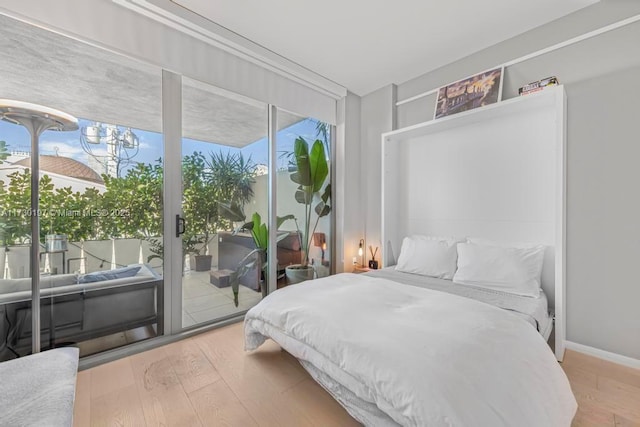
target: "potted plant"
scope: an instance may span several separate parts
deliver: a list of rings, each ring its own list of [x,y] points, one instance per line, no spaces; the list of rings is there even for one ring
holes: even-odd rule
[[[209,244],[215,238],[218,231],[228,229],[233,226],[220,213],[220,203],[242,206],[252,199],[255,171],[256,167],[250,157],[246,161],[242,153],[223,152],[210,152],[206,159],[201,153],[193,153],[189,171],[193,176],[193,182],[184,191],[185,203],[190,206],[189,212],[191,217],[187,219],[187,224],[191,223],[191,229],[202,237],[200,249],[195,257],[195,271],[207,271],[211,269],[212,256],[209,252]]]
[[[266,283],[268,283],[268,268],[267,255],[269,236],[269,231],[266,223],[262,223],[261,216],[256,212],[252,215],[252,220],[241,227],[250,231],[257,249],[262,253],[262,265],[263,275]],[[277,217],[277,230],[286,221],[291,219],[296,220],[293,215],[290,214],[282,217]],[[284,233],[277,236],[276,243],[288,237],[289,233]],[[266,296],[266,287],[262,287],[263,296]]]
[[[213,229],[217,218],[217,210],[215,202],[216,194],[216,188],[208,182],[207,163],[204,155],[198,151],[192,154],[184,156],[182,163],[183,187],[183,208],[186,225],[185,235],[192,236],[184,242],[189,246],[189,253],[194,255],[192,259],[194,271],[210,271],[212,263],[212,255],[208,253],[208,246],[215,233]]]
[[[299,230],[301,235],[301,248],[302,252],[301,263],[286,267],[285,271],[288,283],[296,283],[313,278],[314,272],[313,266],[309,265],[309,250],[312,244],[312,239],[320,218],[327,216],[332,211],[329,203],[331,192],[330,184],[325,184],[330,171],[323,142],[317,139],[310,148],[304,138],[298,137],[294,143],[294,150],[290,168],[291,173],[290,179],[298,185],[295,195],[295,200],[304,206],[303,230]]]
[[[268,271],[267,254],[269,239],[269,230],[267,224],[262,222],[262,219],[259,213],[254,212],[251,221],[245,223],[234,230],[234,235],[242,230],[248,230],[252,237],[256,248],[246,255],[242,261],[238,264],[237,274],[231,276],[232,289],[234,293],[234,301],[237,307],[238,287],[240,278],[250,270],[258,259],[259,261],[264,283],[268,283]],[[230,204],[219,202],[220,215],[233,223],[244,222],[246,219],[243,208],[236,204]],[[286,221],[291,219],[295,220],[294,216],[290,214],[282,217],[277,217],[277,230]],[[285,233],[277,236],[277,242],[287,237],[289,233]],[[263,296],[266,296],[267,287],[263,286],[262,291]]]
[[[203,242],[195,236],[186,234],[182,234],[182,273],[184,276],[185,266],[185,260],[187,256],[198,253],[197,246]],[[148,263],[155,259],[159,259],[162,263],[164,260],[164,247],[162,238],[154,237],[145,238],[149,243],[149,250],[151,253],[147,258],[146,262]]]

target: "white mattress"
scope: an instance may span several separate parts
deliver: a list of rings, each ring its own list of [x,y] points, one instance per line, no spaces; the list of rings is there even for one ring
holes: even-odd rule
[[[250,310],[245,317],[245,350],[254,350],[270,338],[299,360],[305,369],[360,422],[370,427],[409,426],[531,426],[569,426],[577,408],[568,380],[542,336],[522,317],[492,305],[471,298],[405,284],[372,275],[358,275],[346,273],[305,282],[275,291]]]
[[[537,329],[539,333],[548,339],[553,326],[552,317],[549,313],[547,298],[542,291],[539,298],[526,297],[474,286],[457,284],[452,281],[396,271],[394,267],[390,267],[366,273],[367,276],[383,278],[408,285],[440,291],[469,298],[496,306],[506,310],[512,311],[524,318]]]

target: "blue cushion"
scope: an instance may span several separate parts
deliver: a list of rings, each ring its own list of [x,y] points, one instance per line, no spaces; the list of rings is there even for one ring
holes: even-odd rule
[[[80,276],[78,280],[79,284],[104,281],[135,276],[140,270],[142,266],[133,266],[116,269],[101,271],[85,274]]]

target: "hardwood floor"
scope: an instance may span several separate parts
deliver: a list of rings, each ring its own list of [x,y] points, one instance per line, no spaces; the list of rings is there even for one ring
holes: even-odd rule
[[[640,370],[632,369],[603,360],[572,351],[567,351],[562,365],[570,381],[575,396],[579,406],[578,413],[574,419],[573,426],[616,426],[621,427],[640,426]]]
[[[243,352],[242,323],[219,329],[182,341],[80,372],[78,376],[74,420],[74,426],[277,426],[359,426],[333,398],[314,382],[294,358],[269,341],[248,358]],[[573,426],[640,426],[640,372],[568,350],[563,365],[569,378],[580,407]]]

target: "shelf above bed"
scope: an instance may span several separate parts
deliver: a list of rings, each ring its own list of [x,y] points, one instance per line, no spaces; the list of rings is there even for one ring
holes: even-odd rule
[[[523,113],[528,111],[551,106],[558,102],[558,97],[562,98],[564,95],[564,85],[547,88],[540,92],[520,97],[513,98],[483,107],[467,111],[442,118],[428,121],[382,134],[384,141],[387,142],[399,141],[441,132],[456,127],[466,126],[476,123],[490,120],[512,114]]]

